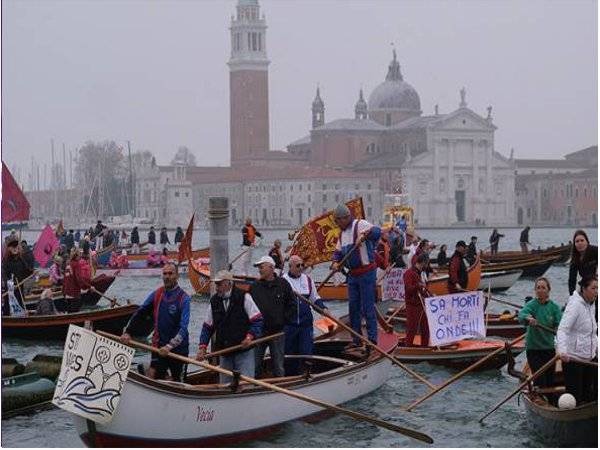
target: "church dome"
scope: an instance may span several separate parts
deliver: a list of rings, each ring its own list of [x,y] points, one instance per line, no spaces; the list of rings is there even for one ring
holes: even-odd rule
[[[396,58],[396,53],[394,49],[393,56],[393,61],[390,63],[386,80],[375,88],[369,97],[368,103],[369,111],[384,110],[394,110],[415,112],[420,114],[421,111],[419,95],[411,85],[404,81],[400,70],[400,66]]]

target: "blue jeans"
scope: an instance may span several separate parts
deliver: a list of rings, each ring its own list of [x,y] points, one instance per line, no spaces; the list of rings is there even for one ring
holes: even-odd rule
[[[265,342],[257,345],[255,353],[255,377],[258,378],[262,376],[263,370],[263,360],[267,347],[269,348],[271,359],[271,372],[274,377],[284,377],[284,360],[285,336],[280,336]]]
[[[307,326],[286,325],[284,329],[285,335],[285,355],[312,355],[314,346],[313,339],[313,327],[312,322]],[[296,375],[300,373],[300,367],[301,359],[294,358],[285,360],[285,376]]]
[[[376,271],[372,270],[364,274],[356,276],[348,276],[349,313],[352,329],[362,336],[361,322],[361,318],[365,317],[368,338],[372,343],[377,343],[377,325],[375,307],[376,285]],[[356,337],[353,337],[354,344],[359,344],[360,340]]]
[[[243,352],[238,352],[231,355],[225,355],[220,357],[220,362],[219,366],[222,368],[233,371],[235,370],[246,376],[254,377],[255,367],[255,352],[253,347]],[[232,377],[224,374],[219,374],[219,383],[226,384],[232,382]]]

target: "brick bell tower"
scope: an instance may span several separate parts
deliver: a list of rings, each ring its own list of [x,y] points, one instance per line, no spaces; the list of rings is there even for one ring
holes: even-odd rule
[[[264,157],[269,150],[268,70],[269,62],[266,51],[266,21],[264,15],[260,18],[260,7],[257,0],[238,0],[236,18],[232,16],[230,29],[231,35],[231,55],[228,65],[230,69],[230,132],[231,166],[240,166],[250,159]]]

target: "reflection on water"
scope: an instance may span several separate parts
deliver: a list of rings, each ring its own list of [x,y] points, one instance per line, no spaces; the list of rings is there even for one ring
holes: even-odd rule
[[[391,378],[382,388],[371,394],[348,404],[349,408],[404,426],[419,429],[431,435],[438,447],[526,447],[543,445],[528,431],[523,407],[519,407],[516,400],[511,400],[481,425],[476,420],[516,387],[516,381],[503,371],[493,371],[468,375],[409,413],[402,411],[402,407],[426,392],[425,387],[394,366]],[[287,424],[276,434],[265,440],[254,441],[248,446],[267,447],[369,447],[418,446],[418,442],[341,415],[319,423],[311,424],[299,421]],[[58,409],[53,409],[33,414],[2,420],[2,445],[9,447],[77,447],[82,445],[74,430],[70,414]],[[62,342],[32,342],[5,338],[2,343],[2,356],[16,358],[23,364],[38,354],[62,355]],[[118,278],[110,289],[109,295],[130,299],[135,303],[141,303],[147,295],[161,283],[160,278]],[[449,229],[451,230],[425,230],[422,235],[439,244],[446,243],[451,249],[457,240],[478,236],[481,247],[485,248],[490,231]],[[530,234],[531,242],[542,247],[568,242],[574,230],[564,229],[533,229]],[[564,266],[552,266],[546,274],[552,282],[552,299],[561,305],[567,301],[568,268]],[[190,327],[191,349],[197,343],[207,303],[204,298],[193,300]],[[533,281],[520,279],[509,291],[495,295],[516,303],[522,303],[525,296],[533,294]],[[435,384],[440,383],[457,372],[422,363],[412,367]],[[269,250],[267,245],[277,238],[287,243],[287,231],[266,231],[264,245],[254,250],[256,259]],[[501,249],[517,249],[520,230],[513,229],[503,232],[507,235],[501,242]],[[239,254],[241,237],[236,233],[230,233],[230,260]],[[197,232],[194,238],[194,248],[206,246],[208,242],[207,232]],[[347,313],[347,305],[342,302],[331,302],[328,306],[336,315]],[[327,274],[327,267],[320,267],[312,274],[316,281]],[[597,243],[597,230],[586,230],[592,242]],[[190,281],[182,277],[181,286],[191,293]],[[136,352],[136,361],[148,360],[148,354]],[[489,307],[494,311],[504,310],[504,306],[491,303]],[[25,238],[33,242],[38,233],[26,233]],[[524,354],[517,357],[517,364],[524,362]]]

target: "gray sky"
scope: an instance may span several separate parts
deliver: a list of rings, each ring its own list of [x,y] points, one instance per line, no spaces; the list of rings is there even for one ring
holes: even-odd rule
[[[394,41],[404,77],[419,93],[424,114],[431,114],[437,102],[442,114],[458,108],[460,87],[466,86],[468,107],[482,115],[491,103],[496,127],[496,149],[507,156],[512,146],[519,158],[553,158],[597,143],[597,6],[595,1],[455,1],[261,0],[261,10],[268,20],[267,47],[270,60],[270,90],[271,149],[282,149],[290,142],[307,134],[310,124],[310,107],[317,82],[326,105],[326,120],[353,116],[353,107],[362,84],[366,97],[385,77]],[[159,163],[168,163],[179,145],[188,145],[202,165],[229,164],[229,95],[228,90],[229,22],[237,1],[148,1],[136,0],[105,1],[3,0],[2,5],[2,157],[11,166],[21,164],[24,178],[33,154],[42,163],[50,160],[50,138],[54,138],[62,158],[62,143],[72,150],[89,140],[113,139],[122,144],[131,139],[133,150],[148,149],[157,155]]]

